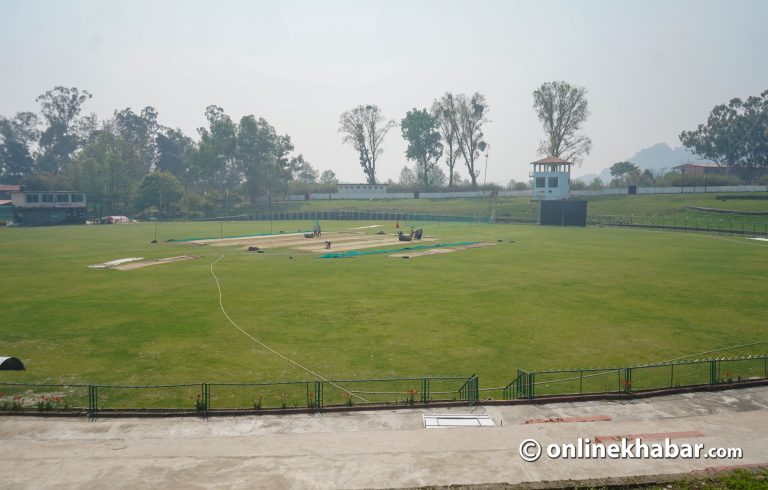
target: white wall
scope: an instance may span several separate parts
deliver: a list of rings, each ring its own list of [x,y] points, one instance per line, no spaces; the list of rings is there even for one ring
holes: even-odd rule
[[[745,186],[718,186],[676,187],[637,187],[637,193],[642,195],[653,194],[712,193],[747,192],[768,192],[768,186],[764,185]],[[409,192],[401,193],[360,193],[351,194],[347,193],[342,194],[312,193],[311,200],[350,200],[413,199],[415,194]],[[423,199],[462,198],[471,198],[488,197],[494,191],[468,191],[464,192],[419,192],[419,197]],[[576,197],[611,195],[628,195],[628,187],[620,187],[618,188],[607,188],[599,190],[571,190],[571,196]],[[515,191],[507,190],[497,191],[499,197],[532,197],[532,190]],[[304,201],[304,194],[288,196],[290,201]]]
[[[764,185],[744,185],[740,186],[717,186],[675,187],[637,187],[637,195],[663,194],[703,193],[720,193],[743,192],[764,192],[768,191],[768,186]],[[615,195],[628,195],[628,187],[621,187],[619,188],[609,188],[598,190],[585,190],[571,191],[571,195],[575,197],[588,196]]]

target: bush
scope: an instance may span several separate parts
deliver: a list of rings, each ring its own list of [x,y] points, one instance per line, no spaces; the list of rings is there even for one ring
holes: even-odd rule
[[[571,181],[570,189],[573,190],[585,190],[587,189],[587,185],[582,181],[578,179],[576,179]]]

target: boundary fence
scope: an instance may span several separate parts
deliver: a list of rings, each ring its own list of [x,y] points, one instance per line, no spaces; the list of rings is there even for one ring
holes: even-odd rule
[[[473,376],[438,376],[348,380],[247,383],[207,383],[140,386],[69,384],[33,384],[0,382],[0,412],[86,410],[90,413],[124,411],[194,411],[198,412],[285,409],[321,409],[325,407],[380,406],[406,406],[439,402],[453,402],[474,403],[478,401],[478,377]]]
[[[474,404],[484,401],[534,400],[565,396],[574,398],[598,395],[631,395],[662,390],[729,385],[768,380],[768,355],[751,356],[670,362],[628,367],[532,371],[518,370],[513,380],[503,387],[481,388],[478,376],[441,376],[346,380],[249,383],[208,383],[144,386],[0,383],[0,411],[13,412],[86,411],[90,414],[130,411],[147,412],[253,412],[290,409],[317,410],[328,408],[375,407],[379,406],[400,407],[438,403]]]
[[[601,394],[628,394],[678,388],[711,386],[726,383],[730,384],[753,381],[768,380],[768,355],[751,356],[670,362],[629,367],[562,370],[552,370],[529,372],[518,370],[517,375],[509,384],[502,388],[490,389],[500,391],[502,400],[538,399],[556,396],[579,396]]]
[[[352,209],[344,209],[340,210],[316,211],[267,212],[206,218],[201,218],[193,221],[287,221],[298,220],[313,221],[317,220],[358,221],[431,221],[458,222],[493,223],[495,219],[493,216],[462,216],[401,212],[371,211]]]
[[[626,227],[650,229],[711,233],[718,234],[761,237],[768,237],[768,222],[762,223],[727,220],[715,220],[698,218],[680,217],[628,216],[596,215],[589,215],[587,221],[590,226],[603,226]]]
[[[371,211],[348,209],[346,210],[287,212],[259,213],[195,219],[195,221],[298,221],[334,220],[349,221],[451,222],[503,224],[539,224],[539,213],[522,213],[506,216],[485,215],[481,216],[462,216],[399,212]],[[588,215],[587,224],[591,226],[606,226],[638,228],[748,236],[768,237],[768,221],[763,223],[747,221],[682,217],[607,215]]]

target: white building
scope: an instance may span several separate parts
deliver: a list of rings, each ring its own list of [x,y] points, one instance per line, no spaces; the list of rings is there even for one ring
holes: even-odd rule
[[[29,226],[46,226],[68,224],[85,224],[86,216],[86,198],[84,193],[67,191],[28,191],[20,190],[11,192],[11,200],[14,212],[14,219],[17,224]]]
[[[533,169],[532,178],[533,176],[532,196],[534,200],[562,200],[569,199],[570,195],[570,172],[572,163],[556,157],[547,157],[547,158],[537,161],[531,163]]]

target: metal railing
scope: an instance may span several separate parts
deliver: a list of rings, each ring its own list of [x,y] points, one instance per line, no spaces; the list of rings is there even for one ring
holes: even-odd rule
[[[375,406],[383,405],[402,406],[440,402],[464,402],[473,403],[477,401],[478,377],[474,376],[441,376],[346,380],[250,383],[211,383],[139,386],[74,384],[68,385],[13,383],[0,383],[0,411],[51,411],[86,410],[90,413],[131,410],[150,411],[156,410],[169,411],[197,412],[284,409],[320,409],[328,407]]]
[[[555,396],[574,396],[619,393],[631,394],[639,392],[760,380],[768,380],[768,355],[671,362],[630,367],[559,370],[528,372],[519,370],[516,378],[503,388],[502,396],[504,400],[544,398]]]
[[[596,226],[627,227],[636,228],[682,231],[758,237],[768,237],[768,222],[763,223],[735,220],[718,220],[690,217],[627,216],[601,215],[588,215],[587,225]]]
[[[427,405],[438,402],[453,402],[473,405],[481,402],[481,395],[497,394],[496,400],[538,399],[565,396],[574,397],[607,394],[631,394],[668,389],[740,383],[768,379],[768,355],[671,362],[623,367],[534,371],[518,370],[515,378],[504,387],[480,388],[479,376],[440,376],[347,380],[246,383],[207,383],[143,386],[63,384],[0,383],[0,411],[9,412],[34,411],[86,411],[90,414],[129,411],[211,412],[275,410],[284,409],[320,410],[326,408]]]

